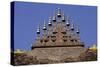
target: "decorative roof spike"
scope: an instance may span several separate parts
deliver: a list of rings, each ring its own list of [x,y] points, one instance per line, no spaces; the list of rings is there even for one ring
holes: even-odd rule
[[[48,25],[51,26],[52,25],[52,21],[50,16],[49,18],[49,22]]]
[[[71,17],[67,16],[67,21],[66,25],[69,26],[70,26],[70,18]]]
[[[39,23],[37,30],[37,34],[40,34],[40,25]]]
[[[76,28],[76,33],[79,34],[80,32],[78,26]]]
[[[58,10],[57,16],[60,17],[61,17],[61,9],[59,7]]]
[[[52,19],[54,23],[55,21],[56,23],[56,12],[55,12]]]
[[[63,12],[62,17],[62,21],[65,22],[65,16]]]
[[[46,23],[44,19],[44,25],[43,30],[46,30]]]
[[[74,24],[72,20],[71,30],[73,31],[74,29]]]

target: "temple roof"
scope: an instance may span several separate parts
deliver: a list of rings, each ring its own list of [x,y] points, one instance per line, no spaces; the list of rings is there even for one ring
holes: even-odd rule
[[[80,40],[79,33],[80,35],[79,27],[74,25],[74,23],[72,19],[71,20],[69,16],[66,17],[68,18],[65,18],[65,14],[63,13],[61,13],[61,9],[59,8],[58,7],[58,11],[56,14],[56,11],[52,18],[50,17],[49,16],[48,25],[47,27],[46,24],[47,21],[44,20],[43,30],[42,28],[43,31],[44,29],[43,34],[46,36],[41,36],[40,39],[38,34],[38,38],[35,44],[36,45],[31,46],[33,47],[48,46],[53,46],[51,45],[58,46],[65,46],[65,47],[69,46],[69,45],[74,47],[77,46],[84,47],[84,42],[83,44]],[[37,30],[37,32],[40,32],[40,25]],[[50,32],[50,36],[49,34]],[[72,34],[73,32],[73,36]]]

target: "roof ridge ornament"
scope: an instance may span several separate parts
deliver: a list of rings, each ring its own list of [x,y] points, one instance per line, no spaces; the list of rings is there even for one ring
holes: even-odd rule
[[[66,14],[62,13],[62,22],[65,22],[65,15]]]
[[[76,33],[79,34],[80,32],[77,24],[76,29]]]
[[[74,28],[74,24],[72,19],[71,31],[72,30],[73,32]]]
[[[51,26],[52,25],[52,21],[50,16],[49,18],[49,22],[48,25]]]
[[[43,30],[46,30],[46,23],[44,19],[44,25]]]
[[[37,30],[37,34],[40,34],[40,25],[39,23]]]
[[[60,17],[61,17],[61,10],[62,9],[58,8],[57,16]]]
[[[52,18],[53,22],[56,22],[56,12],[55,12]]]
[[[67,21],[66,25],[69,26],[70,26],[70,18],[71,17],[67,16]]]

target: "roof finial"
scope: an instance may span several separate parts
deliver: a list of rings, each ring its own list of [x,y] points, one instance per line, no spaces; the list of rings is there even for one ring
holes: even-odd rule
[[[44,25],[43,30],[46,30],[46,23],[44,19]]]
[[[78,26],[76,28],[76,33],[79,34],[80,32]]]
[[[73,32],[74,28],[74,24],[72,19],[71,31],[72,30]]]
[[[37,34],[40,34],[40,25],[39,23],[37,30]]]
[[[58,10],[57,16],[60,17],[61,17],[61,9],[59,7]]]
[[[56,23],[56,12],[55,12],[52,19],[54,23],[55,21]]]
[[[66,25],[69,26],[70,24],[70,18],[71,17],[67,16],[67,21]]]
[[[62,17],[62,21],[65,22],[65,16],[63,12]]]
[[[48,25],[51,26],[52,24],[51,17],[49,17],[49,21]]]

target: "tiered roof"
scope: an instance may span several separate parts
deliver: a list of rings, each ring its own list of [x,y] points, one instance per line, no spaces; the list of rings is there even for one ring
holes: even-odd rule
[[[40,26],[41,25],[38,26],[37,31],[37,35],[36,42],[32,45],[32,49],[36,47],[54,47],[61,46],[59,47],[63,46],[69,47],[68,46],[76,47],[74,46],[81,47],[79,46],[83,47],[84,46],[83,42],[80,41],[80,35],[79,37],[80,32],[78,26],[75,27],[73,20],[72,19],[71,20],[69,16],[65,17],[65,14],[61,12],[61,10],[59,7],[57,13],[56,11],[52,18],[50,16],[49,19],[48,24],[48,28],[47,30],[46,21],[44,21],[44,25],[42,29],[43,31],[43,33],[41,33]],[[41,38],[40,34],[43,34],[43,35]]]

